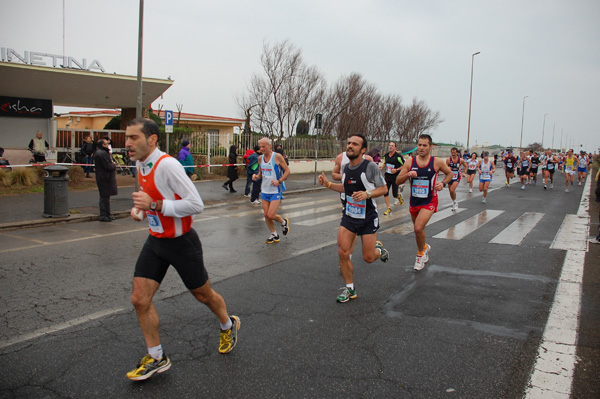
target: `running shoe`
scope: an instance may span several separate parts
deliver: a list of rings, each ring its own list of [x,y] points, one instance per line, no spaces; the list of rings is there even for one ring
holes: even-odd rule
[[[390,215],[392,212],[391,208],[386,208],[388,209],[384,212],[384,216]]]
[[[228,188],[227,184],[223,184],[222,186],[225,190],[229,190],[229,186]]]
[[[416,260],[414,266],[414,270],[417,271],[421,271],[425,267],[425,263],[424,256],[417,255]]]
[[[452,206],[452,210],[455,211],[458,209],[458,202],[455,200],[454,199]]]
[[[482,199],[482,203],[485,204],[486,202],[486,198],[485,197]]]
[[[591,243],[597,244],[600,244],[600,236],[597,237],[588,239],[590,240],[588,241]]]
[[[400,205],[401,207],[404,203],[404,201],[402,193],[399,193],[399,194],[398,198],[397,198]]]
[[[521,190],[525,190],[525,185],[522,185],[521,188]]]
[[[281,226],[282,226],[282,234],[283,236],[287,236],[289,232],[289,219],[287,218],[283,218],[284,222]]]
[[[505,182],[505,187],[509,187],[509,183],[507,182]]]
[[[251,194],[244,194],[244,197],[250,198],[251,196]]]
[[[344,287],[340,289],[340,294],[336,297],[337,302],[343,303],[347,302],[351,299],[355,299],[357,298],[356,289],[352,290],[348,287]]]
[[[564,190],[566,191],[564,192],[567,192],[568,194],[569,190],[568,188]]]
[[[537,186],[537,181],[534,181],[533,185],[536,186]]]
[[[429,258],[429,256],[428,255],[431,249],[431,246],[428,244],[426,244],[426,246],[423,257],[424,257],[424,262],[428,262]]]
[[[253,201],[250,202],[256,205],[260,205],[262,203],[261,200],[257,199],[256,199]]]
[[[232,327],[227,330],[220,330],[220,340],[219,353],[224,354],[231,352],[237,344],[238,336],[238,331],[240,327],[241,323],[239,317],[231,315],[230,318],[232,322]]]
[[[547,190],[547,186],[546,183],[544,186],[544,190]]]
[[[386,262],[388,261],[389,257],[389,252],[384,248],[382,243],[380,242],[382,241],[376,241],[376,248],[379,248],[381,252],[380,260],[385,263]]]
[[[473,191],[471,187],[469,190],[469,193],[472,193]]]
[[[280,239],[278,235],[276,234],[271,234],[271,235],[265,242],[268,244],[276,243],[280,242]]]
[[[580,186],[581,186],[581,181],[577,184]]]
[[[550,188],[553,189],[553,184],[552,185],[551,183]]]
[[[396,199],[393,204],[395,206],[399,205],[399,203],[398,199]]]
[[[163,353],[162,359],[158,360],[152,358],[148,353],[144,356],[134,369],[127,373],[126,375],[130,380],[137,381],[145,380],[149,378],[156,373],[162,373],[170,369],[172,364],[169,358]]]

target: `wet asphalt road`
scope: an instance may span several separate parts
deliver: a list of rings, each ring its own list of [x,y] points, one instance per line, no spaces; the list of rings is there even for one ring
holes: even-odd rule
[[[276,245],[263,243],[268,234],[258,208],[245,202],[212,207],[197,217],[194,227],[202,238],[206,265],[215,289],[224,296],[230,312],[242,318],[239,346],[229,355],[218,355],[218,324],[215,317],[188,294],[172,269],[155,299],[161,319],[161,341],[173,364],[172,369],[143,383],[132,383],[123,376],[146,351],[129,298],[132,270],[148,230],[141,224],[125,218],[109,224],[91,222],[4,232],[0,246],[1,272],[0,358],[5,365],[0,372],[0,397],[223,397],[370,397],[383,396],[417,398],[519,398],[525,391],[554,295],[566,251],[550,248],[566,214],[576,214],[582,189],[567,194],[560,189],[545,191],[538,187],[501,189],[498,178],[485,206],[478,193],[468,194],[463,186],[459,189],[460,211],[427,227],[428,242],[433,248],[425,271],[416,274],[412,269],[416,247],[410,229],[407,207],[395,207],[391,217],[383,217],[379,236],[390,253],[390,262],[367,264],[360,259],[360,244],[354,257],[357,299],[345,304],[335,303],[336,290],[343,285],[337,266],[336,232],[341,208],[335,193],[324,191],[286,195],[281,214],[291,216],[291,233]],[[528,211],[544,214],[519,245],[489,243]],[[462,222],[475,230],[457,241],[448,230]],[[448,192],[441,194],[440,214],[448,213]]]

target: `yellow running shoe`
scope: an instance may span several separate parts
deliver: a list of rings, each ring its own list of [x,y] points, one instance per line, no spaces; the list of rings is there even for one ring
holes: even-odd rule
[[[149,378],[155,373],[162,373],[170,369],[172,364],[169,359],[164,353],[160,361],[153,358],[147,353],[137,365],[136,368],[127,373],[126,376],[131,380],[138,381],[145,380]]]
[[[392,212],[391,208],[387,208],[387,209],[384,213],[383,212],[384,216],[390,215]]]
[[[240,320],[238,316],[230,316],[232,323],[232,327],[227,330],[220,330],[220,340],[219,353],[224,354],[231,352],[237,344],[237,335],[241,324]]]

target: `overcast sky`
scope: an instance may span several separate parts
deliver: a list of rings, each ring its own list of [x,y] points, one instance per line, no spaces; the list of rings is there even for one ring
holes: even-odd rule
[[[474,58],[474,69],[470,145],[485,143],[518,146],[520,141],[523,97],[529,96],[525,101],[523,145],[541,141],[544,131],[544,146],[551,146],[554,130],[554,146],[558,148],[560,142],[576,149],[595,150],[600,144],[598,123],[600,104],[600,0],[543,1],[513,0],[496,1],[320,0],[286,1],[248,0],[145,0],[143,76],[158,78],[171,77],[176,83],[154,105],[163,104],[163,109],[176,110],[176,103],[183,104],[183,112],[241,118],[236,101],[254,72],[259,72],[263,41],[275,43],[286,39],[302,50],[305,63],[317,66],[330,84],[353,72],[359,73],[383,94],[399,94],[407,104],[416,97],[441,114],[444,121],[433,133],[434,141],[466,143],[472,54],[481,51]],[[136,75],[139,0],[65,0],[65,53],[78,59],[99,60],[108,73]],[[63,53],[63,0],[3,0],[0,30],[0,47],[56,54]]]

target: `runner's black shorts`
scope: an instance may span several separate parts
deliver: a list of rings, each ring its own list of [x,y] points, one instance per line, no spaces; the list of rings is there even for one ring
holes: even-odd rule
[[[505,173],[510,174],[514,174],[514,168],[506,168],[505,171]]]
[[[192,290],[202,287],[208,280],[208,275],[203,262],[203,255],[202,246],[198,235],[194,229],[190,229],[190,231],[180,237],[172,238],[159,238],[149,235],[138,258],[135,268],[134,277],[139,277],[151,279],[159,283],[161,283],[170,265],[174,267],[180,276],[184,284],[188,290]]]
[[[343,214],[340,225],[358,236],[371,234],[375,234],[379,228],[379,221],[378,217],[367,219],[357,219]]]

